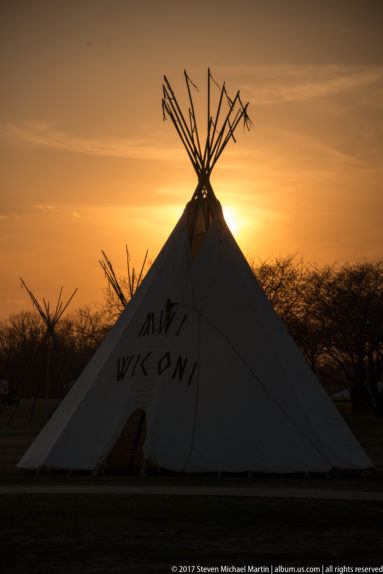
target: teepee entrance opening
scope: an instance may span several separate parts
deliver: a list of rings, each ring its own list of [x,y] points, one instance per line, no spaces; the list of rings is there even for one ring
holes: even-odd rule
[[[106,467],[123,470],[124,469],[138,470],[142,467],[144,459],[143,454],[143,447],[146,436],[146,412],[142,409],[136,409],[131,415],[125,425],[121,434],[106,461]]]

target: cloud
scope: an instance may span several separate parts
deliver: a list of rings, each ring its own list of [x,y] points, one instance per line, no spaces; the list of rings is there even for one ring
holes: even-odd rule
[[[239,69],[229,71],[237,74],[241,77],[247,77],[247,84],[242,83],[241,93],[257,105],[267,105],[286,102],[297,102],[329,97],[368,87],[383,81],[383,66],[352,66],[330,65],[312,66],[278,65],[276,66],[244,66]]]
[[[75,218],[80,218],[80,215],[77,211],[73,211],[72,215],[74,219]]]
[[[0,220],[5,221],[9,221],[13,219],[19,219],[20,213],[22,213],[23,212],[25,208],[19,205],[8,205],[6,204],[1,206],[0,219]]]
[[[148,142],[131,139],[121,138],[89,138],[76,135],[70,134],[58,129],[56,125],[52,123],[44,121],[26,121],[19,124],[8,124],[3,133],[13,138],[32,144],[45,147],[64,150],[71,152],[100,156],[139,159],[152,160],[165,160],[183,158],[182,150],[178,149],[170,149],[164,146],[158,147],[152,145]]]
[[[35,207],[40,211],[44,213],[51,213],[59,210],[58,209],[58,208],[54,206],[47,204],[37,204]]]

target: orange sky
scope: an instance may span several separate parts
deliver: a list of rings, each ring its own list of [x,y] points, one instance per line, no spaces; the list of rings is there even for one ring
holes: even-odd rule
[[[119,275],[125,273],[124,249],[127,242],[137,267],[147,248],[153,260],[175,224],[198,181],[171,122],[162,122],[161,89],[163,73],[167,75],[181,101],[184,97],[183,68],[199,86],[201,102],[205,102],[207,66],[219,82],[226,80],[229,90],[240,89],[256,128],[251,132],[237,131],[238,144],[227,147],[212,175],[213,187],[224,208],[238,216],[236,237],[245,254],[256,259],[294,253],[320,263],[382,257],[383,240],[382,222],[383,140],[383,3],[379,0],[301,0],[174,1],[86,0],[3,0],[0,9],[0,59],[2,86],[0,93],[0,160],[1,164],[0,231],[1,278],[0,287],[0,319],[31,306],[26,292],[20,289],[20,274],[37,296],[55,300],[61,284],[68,295],[76,287],[80,288],[72,307],[99,301],[106,283],[98,262],[101,248],[107,252]]]

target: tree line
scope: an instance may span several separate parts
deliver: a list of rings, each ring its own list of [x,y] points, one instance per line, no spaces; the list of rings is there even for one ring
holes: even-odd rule
[[[371,411],[383,416],[383,261],[319,266],[305,263],[297,257],[286,256],[258,262],[250,261],[250,265],[275,310],[298,345],[312,369],[323,383],[333,382],[349,390],[354,410]],[[7,320],[0,322],[0,379],[8,379],[11,397],[31,397],[46,396],[47,392],[52,396],[62,396],[71,382],[75,381],[121,312],[121,302],[111,289],[106,289],[104,303],[98,308],[83,307],[62,318],[49,345],[46,340],[46,328],[38,313],[26,311],[11,315]],[[121,286],[126,287],[127,281],[122,277]]]
[[[361,411],[371,410],[383,416],[383,260],[350,264],[318,266],[314,265],[304,265],[303,261],[293,257],[281,257],[270,262],[252,263],[252,268],[273,306],[301,350],[312,369],[322,381],[330,380],[343,385],[349,390],[354,410]]]

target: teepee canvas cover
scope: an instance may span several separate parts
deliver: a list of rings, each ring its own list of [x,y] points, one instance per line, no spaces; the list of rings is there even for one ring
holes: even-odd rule
[[[30,469],[41,467],[80,469],[97,469],[107,463],[116,444],[127,445],[126,457],[130,460],[137,455],[138,444],[142,450],[142,459],[163,468],[187,472],[226,471],[230,472],[249,471],[284,473],[300,471],[324,472],[333,468],[360,469],[373,466],[312,372],[270,304],[226,225],[219,202],[215,197],[209,181],[210,170],[241,119],[249,120],[238,93],[233,101],[228,97],[229,112],[219,130],[218,125],[222,101],[226,96],[225,86],[221,89],[218,112],[214,120],[210,113],[210,92],[206,146],[201,153],[190,89],[190,80],[185,73],[191,104],[189,125],[184,119],[165,77],[163,111],[173,120],[199,177],[198,186],[179,221],[133,298],[68,395],[19,463],[19,467]],[[127,429],[132,419],[141,420],[130,439]]]

